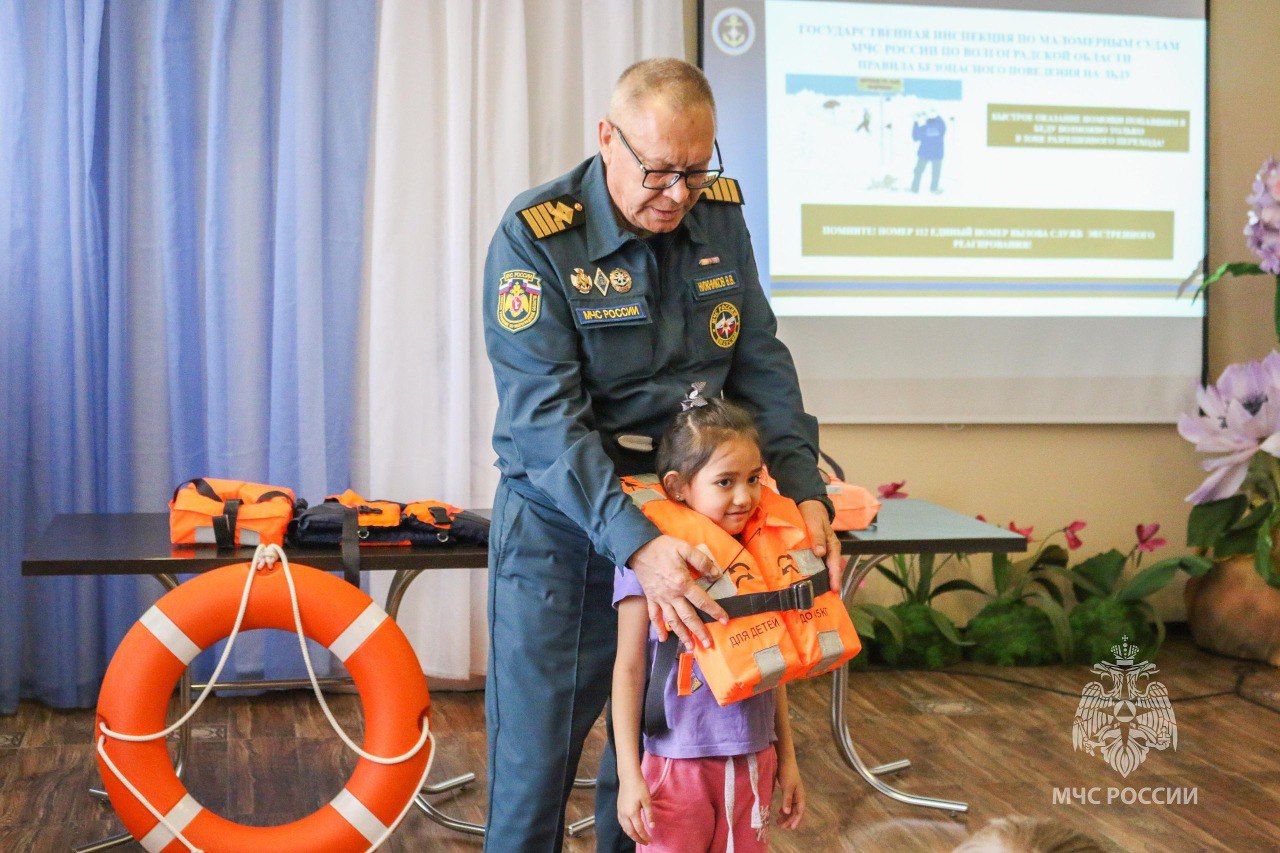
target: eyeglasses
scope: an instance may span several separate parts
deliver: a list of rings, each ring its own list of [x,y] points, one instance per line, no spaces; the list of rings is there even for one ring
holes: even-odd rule
[[[718,167],[714,169],[696,170],[657,170],[646,167],[629,143],[620,128],[616,124],[609,122],[622,142],[644,174],[642,184],[648,190],[664,190],[672,187],[683,178],[688,188],[692,190],[706,189],[716,182],[723,172],[723,164],[717,141],[713,141]]]

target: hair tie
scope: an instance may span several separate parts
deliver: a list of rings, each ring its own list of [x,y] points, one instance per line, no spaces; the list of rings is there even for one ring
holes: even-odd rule
[[[706,384],[704,381],[700,381],[692,383],[690,392],[681,400],[681,412],[688,411],[694,408],[706,406],[709,402],[701,394]]]

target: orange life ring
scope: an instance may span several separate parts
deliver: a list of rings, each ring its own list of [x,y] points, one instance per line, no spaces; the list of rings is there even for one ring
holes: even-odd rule
[[[105,750],[114,765],[184,837],[205,851],[319,850],[328,851],[364,851],[381,839],[399,821],[425,777],[433,744],[429,739],[415,755],[397,764],[379,764],[361,757],[347,784],[330,803],[297,822],[267,827],[250,827],[226,820],[197,803],[176,775],[163,740],[131,742],[106,738]],[[329,648],[346,665],[359,691],[364,711],[364,749],[376,756],[398,756],[415,746],[429,721],[430,699],[417,657],[399,627],[364,592],[337,578],[307,566],[291,565],[305,635]],[[105,674],[95,720],[95,738],[104,723],[113,732],[143,735],[163,729],[169,699],[183,670],[200,651],[231,634],[250,564],[244,563],[209,571],[169,591],[126,633]],[[97,762],[112,804],[127,829],[147,850],[185,853],[185,847],[110,770],[100,754]],[[284,573],[279,563],[258,567],[240,629],[273,628],[294,631],[293,609]]]

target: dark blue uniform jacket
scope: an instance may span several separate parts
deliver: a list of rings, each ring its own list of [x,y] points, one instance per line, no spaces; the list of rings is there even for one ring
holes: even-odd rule
[[[776,335],[776,321],[760,285],[736,187],[708,190],[672,235],[643,239],[618,225],[606,186],[603,161],[596,155],[562,177],[518,196],[505,214],[488,252],[484,284],[484,334],[500,402],[493,437],[499,468],[513,489],[563,514],[586,533],[596,550],[619,565],[660,533],[620,490],[618,475],[654,471],[654,448],[693,382],[706,382],[705,397],[723,393],[755,414],[769,468],[783,494],[798,501],[826,494],[816,469],[817,423],[803,408],[792,358]]]

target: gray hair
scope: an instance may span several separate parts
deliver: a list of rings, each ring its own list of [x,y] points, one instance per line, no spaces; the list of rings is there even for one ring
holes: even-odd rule
[[[660,97],[672,105],[681,108],[704,106],[708,108],[714,121],[716,113],[714,97],[709,83],[701,70],[687,62],[673,58],[655,58],[637,62],[626,69],[615,84],[610,98],[609,115],[611,119],[627,109],[653,97]]]

